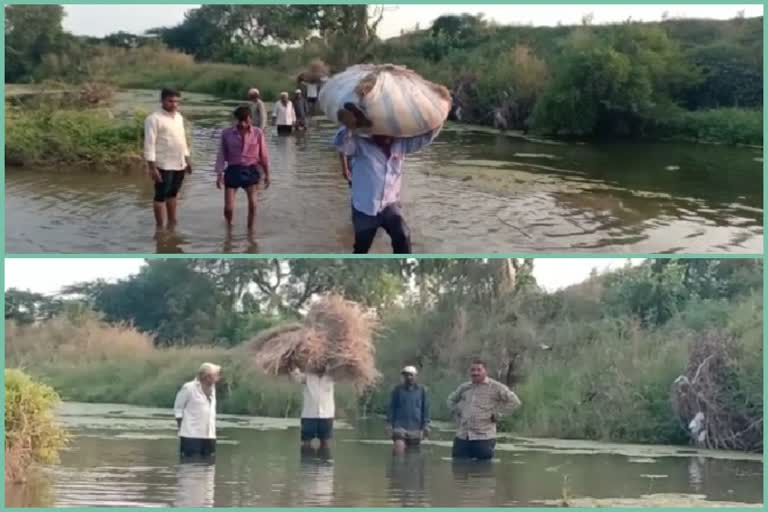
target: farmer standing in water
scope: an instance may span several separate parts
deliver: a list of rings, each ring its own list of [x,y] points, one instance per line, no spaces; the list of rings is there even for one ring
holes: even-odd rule
[[[301,431],[300,435],[302,451],[306,452],[312,450],[312,441],[316,438],[320,441],[320,453],[327,453],[330,448],[330,441],[332,436],[335,411],[334,380],[326,371],[314,372],[310,371],[304,372],[295,367],[291,373],[291,377],[298,383],[303,384],[303,402],[301,418]]]
[[[153,208],[156,226],[160,228],[164,226],[166,213],[168,226],[173,227],[176,223],[177,197],[186,174],[190,174],[192,170],[183,117],[178,111],[181,95],[178,91],[164,88],[161,92],[161,109],[149,115],[146,119],[144,125],[145,140],[144,145],[144,157],[147,163],[147,173],[154,183],[154,197]]]
[[[216,392],[215,387],[220,378],[221,367],[211,363],[203,363],[200,368],[195,379],[183,385],[177,394],[174,405],[174,413],[176,420],[180,445],[180,454],[183,459],[211,458],[215,455],[216,447]]]
[[[253,229],[256,212],[256,196],[258,183],[263,180],[265,190],[270,184],[269,157],[264,132],[259,128],[252,125],[252,116],[251,109],[247,106],[240,106],[234,111],[233,115],[236,121],[236,125],[222,131],[215,168],[217,175],[216,186],[220,191],[224,186],[225,192],[224,215],[229,228],[232,224],[236,192],[238,188],[244,188],[248,201],[248,209],[247,226],[249,231]]]
[[[440,127],[423,135],[406,138],[400,138],[376,135],[369,137],[358,135],[356,129],[370,127],[370,122],[355,104],[347,103],[338,113],[338,120],[344,125],[337,131],[333,142],[341,156],[342,169],[347,180],[351,180],[352,204],[352,218],[355,234],[354,253],[367,254],[380,227],[389,234],[394,253],[403,254],[411,253],[410,231],[403,216],[400,200],[401,181],[405,156],[418,150],[431,143],[440,131]]]

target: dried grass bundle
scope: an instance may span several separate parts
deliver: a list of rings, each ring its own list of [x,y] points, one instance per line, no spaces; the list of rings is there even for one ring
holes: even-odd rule
[[[336,380],[350,382],[360,390],[375,383],[380,374],[375,367],[375,351],[372,338],[378,325],[375,318],[359,304],[334,295],[324,297],[311,306],[303,324],[291,324],[266,331],[249,343],[248,347],[254,352],[253,361],[258,367],[271,374],[286,374],[294,367],[313,372],[325,371]]]

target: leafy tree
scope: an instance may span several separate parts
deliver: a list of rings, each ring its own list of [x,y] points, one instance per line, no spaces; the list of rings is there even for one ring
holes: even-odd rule
[[[16,82],[22,80],[29,79],[46,54],[59,52],[63,48],[65,37],[62,27],[62,22],[64,15],[64,8],[60,5],[7,5],[5,9],[5,40],[6,62],[5,76],[6,82]]]
[[[43,294],[11,288],[5,292],[5,319],[14,321],[23,324],[29,324],[51,318],[62,311],[63,303],[61,299],[44,295]]]

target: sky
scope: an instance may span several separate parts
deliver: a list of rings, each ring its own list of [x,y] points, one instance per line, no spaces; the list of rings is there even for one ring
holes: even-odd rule
[[[387,6],[379,32],[380,37],[386,38],[399,35],[401,30],[412,30],[418,22],[421,28],[428,27],[434,19],[443,14],[482,13],[488,18],[502,24],[527,24],[540,25],[575,24],[580,23],[583,16],[591,13],[595,24],[633,19],[639,21],[659,21],[665,12],[670,17],[688,17],[726,19],[733,18],[742,10],[746,16],[760,16],[763,12],[763,5],[597,5],[591,4],[569,5],[498,5],[469,4],[460,5],[393,5]],[[65,5],[64,29],[79,35],[101,36],[120,31],[139,33],[160,26],[172,26],[182,21],[186,11],[199,6],[194,4],[117,5]]]
[[[5,289],[14,288],[46,294],[55,294],[63,287],[71,284],[98,279],[113,281],[136,273],[145,261],[139,258],[110,258],[94,259],[86,258],[58,259],[54,258],[34,259],[11,259],[5,259]],[[535,259],[534,266],[534,275],[539,283],[545,290],[552,291],[586,280],[593,268],[601,272],[622,267],[627,264],[627,259],[586,258],[582,259],[544,259]],[[643,260],[636,259],[631,261],[636,264]]]

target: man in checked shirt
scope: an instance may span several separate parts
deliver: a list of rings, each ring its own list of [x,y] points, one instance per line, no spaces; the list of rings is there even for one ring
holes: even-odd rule
[[[474,360],[470,369],[471,381],[460,385],[448,398],[448,406],[456,417],[458,428],[453,444],[452,457],[458,459],[468,459],[487,460],[493,457],[496,443],[497,425],[502,413],[510,413],[522,404],[519,397],[506,386],[488,377],[485,363],[480,360]]]

